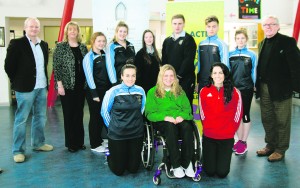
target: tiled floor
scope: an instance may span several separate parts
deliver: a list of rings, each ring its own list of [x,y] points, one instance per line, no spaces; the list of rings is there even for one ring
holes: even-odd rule
[[[14,115],[14,107],[0,107],[0,167],[4,170],[0,177],[0,188],[19,187],[106,187],[156,187],[152,182],[152,177],[155,171],[147,171],[141,167],[137,174],[130,174],[120,177],[113,175],[107,166],[104,154],[96,154],[92,152],[89,147],[87,124],[89,118],[87,106],[85,109],[85,127],[86,133],[85,142],[88,147],[86,150],[75,153],[69,153],[64,146],[64,136],[62,112],[59,102],[54,109],[48,109],[48,122],[45,130],[47,143],[55,145],[55,150],[51,152],[36,152],[31,150],[30,145],[30,120],[28,120],[27,135],[27,144],[26,162],[17,165],[13,160],[11,152],[12,136],[12,130]],[[261,123],[260,114],[259,101],[253,100],[251,113],[253,126],[248,141],[249,151],[243,156],[232,156],[231,171],[227,178],[223,179],[213,178],[209,178],[203,175],[201,182],[194,182],[190,179],[186,178],[182,179],[168,179],[164,174],[161,176],[162,180],[160,187],[255,187],[300,187],[299,183],[300,177],[300,110],[300,99],[294,99],[293,109],[291,143],[284,160],[279,162],[273,163],[268,162],[265,157],[257,157],[255,151],[264,146],[264,131]],[[161,154],[160,150],[156,156],[156,167],[161,159]]]

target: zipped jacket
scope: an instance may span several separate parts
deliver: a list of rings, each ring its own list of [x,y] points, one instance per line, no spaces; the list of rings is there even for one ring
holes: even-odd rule
[[[230,51],[229,54],[229,62],[233,80],[235,87],[239,89],[240,90],[252,89],[254,88],[254,84],[256,81],[256,77],[257,59],[255,53],[247,48],[248,47],[245,47],[241,49],[236,48],[234,51]]]
[[[198,68],[197,83],[199,83],[201,87],[207,85],[209,76],[210,74],[210,69],[213,63],[220,62],[224,64],[228,67],[229,67],[228,53],[228,47],[225,42],[219,39],[217,35],[209,37],[208,37],[204,40],[200,42],[198,49]]]
[[[123,83],[115,86],[108,90],[105,95],[102,103],[101,114],[103,118],[105,124],[108,128],[108,138],[115,140],[122,140],[136,138],[143,136],[144,129],[143,116],[146,100],[145,92],[142,87],[135,85],[129,87]]]
[[[199,97],[200,115],[202,121],[203,129],[203,134],[207,137],[215,139],[229,139],[233,138],[235,133],[239,127],[243,112],[241,95],[238,89],[234,88],[231,101],[227,104],[224,104],[224,86],[218,90],[215,86],[211,85],[210,87],[205,87],[201,89]]]

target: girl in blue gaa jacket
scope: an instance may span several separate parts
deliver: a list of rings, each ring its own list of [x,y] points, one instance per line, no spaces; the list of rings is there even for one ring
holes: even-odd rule
[[[107,55],[107,59],[109,67],[108,69],[108,73],[110,77],[113,77],[112,83],[115,85],[115,83],[119,83],[121,82],[120,78],[121,74],[121,69],[128,61],[129,59],[133,65],[134,61],[135,55],[135,50],[133,44],[126,40],[126,38],[128,34],[128,25],[125,23],[121,21],[122,22],[119,22],[115,30],[115,35],[112,41],[108,46]]]
[[[108,129],[108,145],[110,154],[108,157],[108,163],[109,167],[113,173],[119,176],[123,174],[125,170],[129,171],[131,173],[137,172],[141,161],[141,154],[143,139],[144,126],[143,119],[143,115],[146,99],[145,93],[142,87],[134,85],[136,78],[136,67],[132,64],[125,64],[121,70],[121,75],[122,83],[113,87],[106,92],[102,105],[101,114]]]
[[[234,85],[236,88],[240,90],[242,98],[243,104],[243,109],[244,111],[243,116],[243,120],[237,132],[238,140],[234,145],[233,149],[237,155],[241,155],[247,152],[247,140],[249,133],[251,125],[250,116],[250,111],[251,103],[253,96],[254,88],[254,84],[256,81],[256,75],[257,59],[255,53],[246,47],[248,36],[246,30],[241,29],[236,31],[235,35],[235,39],[237,46],[235,50],[229,53],[229,59],[230,67],[232,74]]]
[[[106,39],[105,35],[101,32],[95,32],[91,38],[91,44],[92,48],[86,55],[83,60],[83,67],[86,79],[87,84],[86,93],[86,98],[88,103],[90,115],[89,126],[89,136],[90,140],[91,150],[97,152],[104,152],[108,142],[104,142],[101,135],[103,127],[106,128],[106,127],[100,114],[102,102],[106,91],[111,87],[111,78],[108,76],[106,56],[104,49],[106,45]]]

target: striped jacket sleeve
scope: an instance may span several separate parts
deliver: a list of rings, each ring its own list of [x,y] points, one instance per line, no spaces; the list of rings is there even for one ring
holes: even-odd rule
[[[234,122],[236,125],[236,130],[240,124],[241,118],[242,120],[243,112],[242,99],[240,91],[238,89],[234,88],[234,94],[236,98],[237,96],[237,100],[236,111],[234,117]]]
[[[86,54],[83,60],[83,67],[87,83],[90,89],[95,89],[96,87],[94,80],[93,73],[93,64],[94,56],[92,50],[87,54]]]
[[[251,74],[254,85],[256,83],[256,79],[257,65],[257,58],[254,52],[253,52],[251,56],[252,64],[252,69]]]
[[[218,44],[220,51],[220,55],[222,63],[226,65],[229,69],[230,68],[229,61],[229,57],[228,57],[229,55],[228,48],[227,44],[223,41],[219,39],[218,38],[219,46]]]
[[[102,102],[101,113],[101,115],[103,119],[106,126],[108,127],[111,119],[110,114],[110,112],[112,108],[112,106],[114,102],[115,95],[116,91],[114,86],[113,88],[112,88],[106,92],[106,93]]]
[[[116,71],[114,66],[115,62],[115,54],[114,47],[115,47],[114,43],[110,43],[106,49],[105,52],[106,50],[106,66],[108,74],[109,79],[112,84],[115,84],[117,81]]]

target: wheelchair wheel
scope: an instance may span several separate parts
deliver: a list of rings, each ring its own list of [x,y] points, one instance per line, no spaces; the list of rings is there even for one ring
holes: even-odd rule
[[[194,182],[195,181],[197,182],[201,180],[201,175],[199,174],[197,174],[197,176],[192,178]]]
[[[200,133],[196,124],[194,124],[194,134],[193,132],[194,138],[194,149],[193,162],[195,163],[197,161],[201,161],[201,142]]]
[[[154,176],[153,178],[153,182],[155,185],[159,185],[161,182],[161,178],[159,176],[157,177]]]
[[[143,164],[145,168],[149,171],[150,171],[153,169],[154,163],[155,147],[154,144],[154,137],[153,128],[150,124],[146,123],[145,124],[145,130],[143,142],[143,146],[141,155]]]

